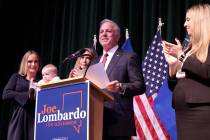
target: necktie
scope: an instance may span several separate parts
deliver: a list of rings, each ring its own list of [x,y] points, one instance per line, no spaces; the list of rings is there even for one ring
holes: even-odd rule
[[[102,63],[105,65],[108,55],[108,53],[105,53],[103,57]]]

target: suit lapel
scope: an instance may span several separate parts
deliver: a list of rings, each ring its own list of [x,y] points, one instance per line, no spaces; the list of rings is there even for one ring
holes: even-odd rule
[[[106,72],[109,78],[109,75],[113,69],[115,67],[121,56],[122,55],[120,50],[118,49],[113,56],[107,68]]]

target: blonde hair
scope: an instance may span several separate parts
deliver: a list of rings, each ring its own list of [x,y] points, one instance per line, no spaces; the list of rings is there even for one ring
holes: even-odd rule
[[[42,72],[44,70],[48,70],[52,72],[56,75],[58,74],[58,71],[56,66],[52,64],[48,64],[46,65],[42,68]]]
[[[195,54],[195,55],[201,62],[205,62],[208,54],[208,50],[210,41],[210,5],[208,4],[200,4],[198,5],[192,6],[191,8],[187,10],[187,13],[192,21],[193,26],[193,30],[191,35],[190,37],[190,41],[192,45],[192,47],[191,54]]]
[[[33,54],[37,56],[39,63],[38,61],[39,65],[40,68],[40,58],[37,52],[33,50],[30,50],[26,52],[22,58],[19,69],[18,73],[23,76],[26,76],[28,70],[27,65],[28,57]]]
[[[94,49],[88,48],[84,48],[84,53],[83,54],[86,52],[88,52],[90,56],[91,60],[92,60],[96,57],[96,53],[92,50]],[[79,58],[77,59],[75,64],[74,67],[75,68],[79,67],[80,65],[80,61],[81,57],[77,57]]]

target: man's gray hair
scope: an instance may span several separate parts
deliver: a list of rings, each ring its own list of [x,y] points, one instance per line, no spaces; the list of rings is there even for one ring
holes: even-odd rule
[[[117,23],[109,19],[105,19],[101,21],[100,24],[100,28],[104,23],[109,22],[112,24],[113,24],[115,30],[120,34],[121,30],[120,32],[120,28]]]

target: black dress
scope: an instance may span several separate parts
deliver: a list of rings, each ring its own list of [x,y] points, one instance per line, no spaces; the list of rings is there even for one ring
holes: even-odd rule
[[[173,93],[173,107],[175,108],[177,128],[177,136],[178,140],[210,140],[210,52],[205,63],[201,63],[196,57],[191,56],[187,58],[183,65],[182,69],[186,74],[186,78],[176,79],[169,79],[169,86]]]
[[[8,128],[7,140],[33,140],[34,134],[34,128],[35,108],[35,101],[29,99],[28,93],[29,89],[29,81],[25,79],[26,78],[16,73],[12,75],[4,89],[3,94],[3,100],[9,100],[10,102],[11,115]]]

